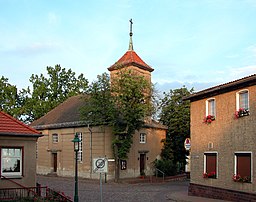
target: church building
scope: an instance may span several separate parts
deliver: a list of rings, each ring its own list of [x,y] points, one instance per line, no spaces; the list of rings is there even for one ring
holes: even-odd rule
[[[80,110],[82,106],[86,104],[83,98],[84,95],[80,95],[71,97],[42,117],[32,123],[32,126],[45,135],[38,142],[38,149],[37,170],[38,174],[65,176],[74,176],[75,171],[73,141],[74,136],[76,133],[81,141],[78,153],[78,169],[79,177],[90,178],[99,178],[99,174],[94,171],[94,160],[100,157],[105,157],[108,161],[108,171],[106,176],[109,180],[115,178],[115,161],[113,153],[112,142],[115,137],[111,127],[104,125],[96,126],[87,124],[86,121],[82,121],[80,115]],[[138,177],[142,173],[148,175],[152,175],[154,171],[153,163],[160,155],[163,144],[160,140],[165,139],[167,127],[151,119],[146,121],[143,127],[133,135],[133,143],[128,155],[128,159],[121,162],[119,170],[120,178]],[[141,75],[145,76],[146,79],[151,82],[151,73],[154,69],[145,63],[137,54],[133,48],[132,35],[132,21],[130,21],[130,36],[129,49],[118,61],[108,68],[110,72],[110,78],[113,78],[120,69],[125,69],[134,71]]]

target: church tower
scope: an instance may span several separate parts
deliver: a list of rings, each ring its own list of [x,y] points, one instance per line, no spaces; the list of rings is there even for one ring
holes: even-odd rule
[[[110,71],[110,78],[114,78],[115,75],[119,69],[121,69],[125,68],[134,72],[139,75],[144,76],[146,80],[148,80],[151,84],[151,72],[153,72],[155,70],[152,68],[143,61],[137,54],[134,50],[133,47],[132,35],[133,37],[132,28],[133,23],[131,18],[130,23],[130,38],[128,51],[115,63],[107,69]]]

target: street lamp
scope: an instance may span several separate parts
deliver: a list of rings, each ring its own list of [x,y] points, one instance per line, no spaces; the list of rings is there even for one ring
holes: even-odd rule
[[[76,133],[74,139],[72,141],[74,144],[75,160],[75,187],[74,202],[78,202],[79,201],[78,196],[78,157],[79,145],[81,144],[79,144],[81,141],[78,136],[78,133]]]

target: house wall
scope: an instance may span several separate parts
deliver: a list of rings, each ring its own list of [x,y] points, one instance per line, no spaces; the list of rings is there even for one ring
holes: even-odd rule
[[[44,174],[44,175],[53,173],[53,157],[54,153],[57,154],[57,170],[56,174],[60,176],[74,176],[74,158],[73,143],[72,141],[76,132],[83,132],[83,161],[78,164],[78,172],[80,177],[89,178],[99,178],[99,174],[92,171],[92,164],[91,159],[102,157],[107,157],[109,161],[108,164],[108,170],[107,179],[113,179],[115,175],[115,165],[112,146],[112,141],[114,137],[112,134],[111,128],[104,126],[92,127],[92,141],[90,133],[87,127],[70,128],[50,130],[45,130],[41,131],[44,135],[44,137],[40,138],[38,144],[38,151],[37,170],[38,174]],[[148,151],[146,155],[148,157],[146,163],[145,168],[149,171],[151,167],[151,163],[157,158],[161,151],[162,145],[161,140],[165,138],[166,131],[161,129],[145,128],[140,131],[135,133],[133,140],[133,144],[129,153],[127,163],[127,169],[120,171],[120,178],[135,177],[140,175],[139,167],[140,165],[139,156],[139,151]],[[144,145],[139,143],[139,136],[141,132],[145,132],[147,135],[147,141]],[[52,143],[52,134],[55,133],[59,134],[59,143]],[[93,146],[91,148],[91,141]]]
[[[164,144],[160,141],[166,137],[166,131],[161,129],[151,128],[142,128],[134,134],[133,139],[133,144],[130,150],[130,152],[128,156],[127,165],[127,170],[121,170],[120,173],[120,178],[136,177],[140,176],[140,154],[144,154],[146,155],[145,166],[145,174],[148,175],[152,175],[153,173],[153,162],[160,157],[161,150]],[[146,143],[140,143],[140,133],[145,133],[146,135]]]
[[[73,141],[75,132],[82,132],[83,136],[83,161],[78,163],[78,172],[80,177],[90,178],[91,177],[96,177],[99,175],[93,173],[92,169],[92,159],[100,157],[106,157],[110,159],[113,159],[111,144],[112,140],[112,136],[109,128],[102,126],[98,127],[92,127],[92,137],[87,127],[69,128],[58,129],[48,130],[43,130],[42,132],[45,136],[40,139],[38,145],[38,153],[37,170],[38,174],[46,174],[53,173],[54,169],[53,155],[57,153],[57,170],[56,174],[62,176],[74,176],[75,157],[74,146]],[[59,143],[52,143],[52,134],[57,133],[59,136]],[[114,167],[111,162],[109,163],[110,171]]]
[[[36,144],[37,138],[33,137],[13,137],[7,136],[9,137],[0,136],[0,147],[22,147],[24,156],[23,157],[23,174],[21,178],[17,178],[11,179],[14,181],[26,187],[35,187],[36,185]],[[20,186],[19,186],[13,182],[10,181],[2,178],[0,178],[0,188],[16,188],[16,187],[20,188]]]
[[[223,94],[214,96],[216,103],[216,120],[209,124],[202,123],[206,113],[206,105],[205,103],[208,98],[192,102],[191,105],[191,183],[193,184],[210,186],[228,189],[256,193],[256,160],[255,156],[256,150],[255,144],[256,130],[255,118],[256,120],[256,101],[255,97],[256,93],[256,86],[252,86],[244,89],[249,89],[249,99],[250,115],[236,119],[234,115],[236,110],[236,94],[240,89]],[[234,160],[235,162],[234,153],[238,151],[245,151],[252,152],[253,159],[252,160],[252,183],[243,183],[235,182],[231,179],[234,173]],[[204,152],[208,151],[213,151],[217,152],[217,165],[218,175],[217,179],[203,178],[204,166]],[[213,148],[208,148],[208,143],[213,143]]]

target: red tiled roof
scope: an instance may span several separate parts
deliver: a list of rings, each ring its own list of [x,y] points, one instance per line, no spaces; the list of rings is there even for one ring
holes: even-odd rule
[[[108,68],[109,71],[111,71],[115,70],[118,66],[119,65],[125,66],[129,66],[131,65],[136,66],[142,69],[146,70],[150,72],[154,71],[155,70],[148,65],[138,56],[136,52],[132,50],[128,50],[117,62]]]
[[[2,111],[0,111],[0,134],[8,134],[27,135],[31,135],[40,134],[40,132],[32,128],[17,120],[11,116],[7,114]]]

